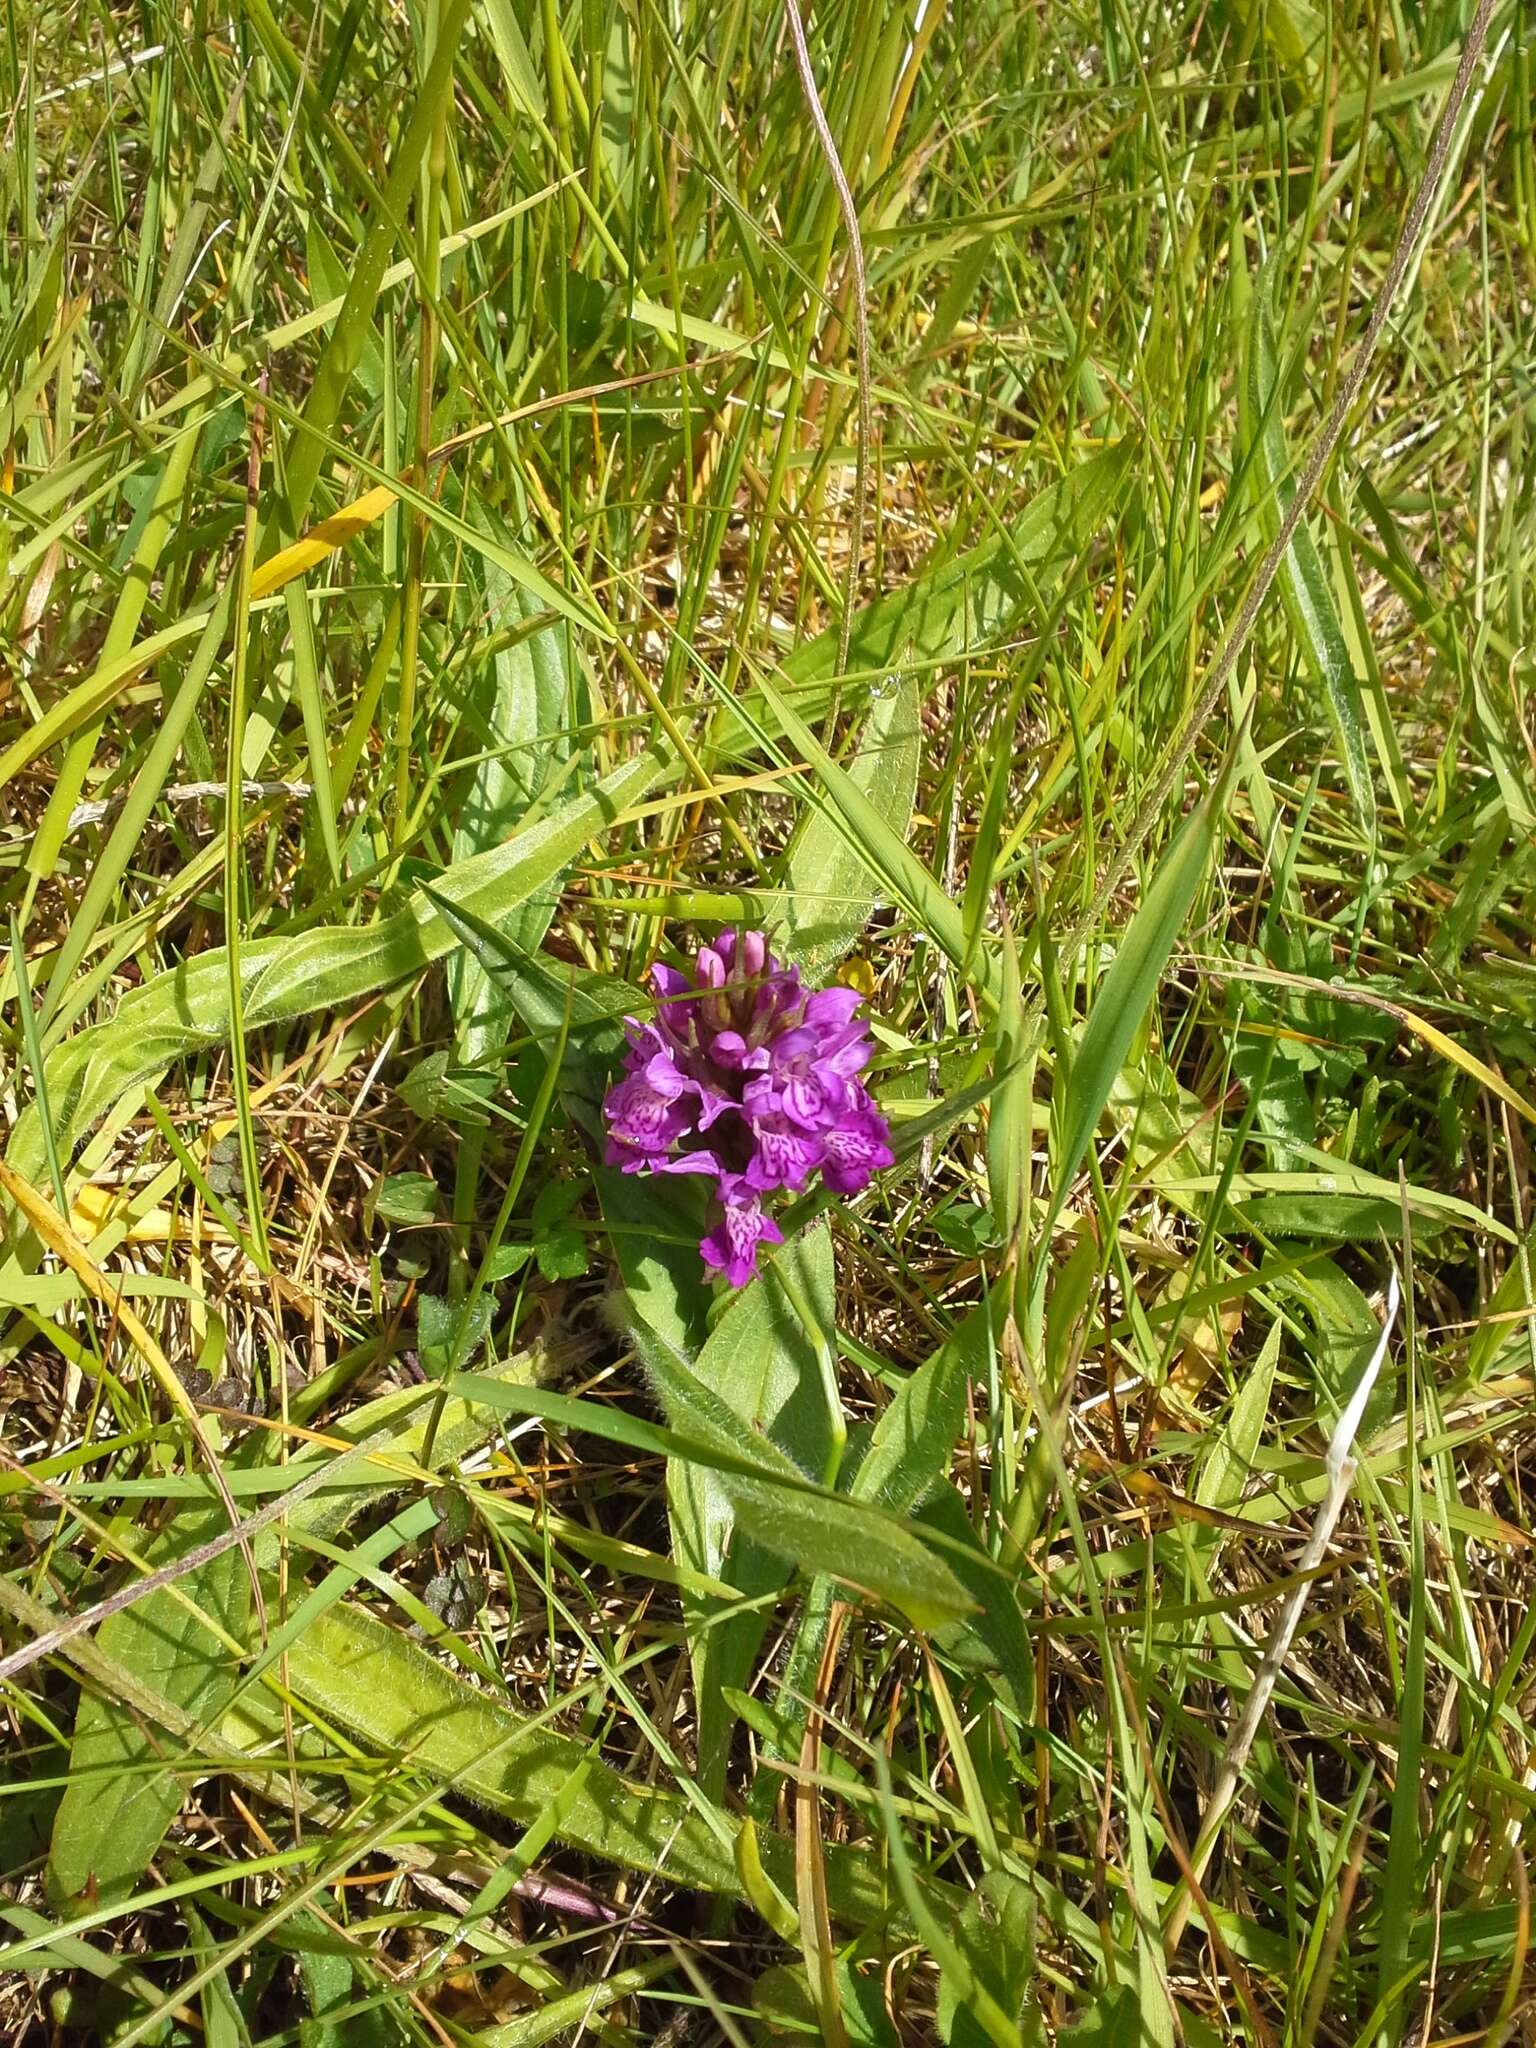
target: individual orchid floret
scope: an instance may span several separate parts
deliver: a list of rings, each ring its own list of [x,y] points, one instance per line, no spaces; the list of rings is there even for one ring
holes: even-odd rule
[[[795,967],[775,959],[762,932],[727,932],[697,951],[690,975],[660,963],[651,972],[659,1006],[651,1022],[628,1019],[625,1072],[605,1097],[606,1160],[627,1172],[693,1174],[713,1179],[718,1217],[700,1244],[702,1260],[736,1287],[756,1272],[758,1244],[782,1242],[781,1230],[763,1208],[763,1197],[778,1190],[803,1191],[819,1171],[827,1188],[843,1196],[856,1193],[893,1160],[888,1127],[860,1077],[874,1050],[866,1026],[857,1018],[858,992],[839,987],[807,992]]]
[[[732,1287],[744,1286],[755,1272],[758,1243],[782,1243],[783,1234],[776,1221],[762,1213],[760,1192],[747,1184],[745,1175],[722,1175],[719,1184],[722,1219],[701,1239],[700,1250],[705,1266],[722,1273]]]

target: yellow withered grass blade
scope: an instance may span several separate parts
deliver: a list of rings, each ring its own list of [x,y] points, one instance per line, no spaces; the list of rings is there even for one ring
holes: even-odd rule
[[[240,1528],[240,1517],[195,1403],[148,1328],[141,1321],[110,1277],[97,1265],[83,1243],[48,1200],[1,1158],[0,1186],[48,1250],[61,1260],[94,1298],[103,1304],[131,1343],[169,1402],[187,1423],[233,1528]],[[251,1578],[254,1598],[265,1636],[264,1607],[254,1561],[247,1541],[242,1537],[241,1546]]]

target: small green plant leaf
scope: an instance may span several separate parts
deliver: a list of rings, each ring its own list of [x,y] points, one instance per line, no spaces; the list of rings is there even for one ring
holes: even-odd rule
[[[589,1260],[587,1242],[582,1232],[574,1228],[561,1228],[537,1239],[534,1249],[536,1263],[545,1279],[553,1281],[579,1277],[588,1270]]]
[[[405,1172],[388,1176],[380,1182],[373,1196],[373,1212],[386,1223],[401,1227],[426,1226],[438,1220],[441,1212],[440,1191],[436,1182],[430,1175],[418,1172]]]
[[[460,1129],[486,1127],[491,1119],[483,1104],[496,1086],[496,1077],[481,1070],[454,1069],[449,1053],[444,1051],[422,1057],[398,1085],[398,1093],[415,1115],[425,1122],[445,1121]]]
[[[930,1359],[904,1382],[877,1421],[870,1447],[860,1464],[851,1488],[855,1498],[872,1501],[902,1515],[914,1509],[943,1477],[964,1424],[968,1383],[985,1373],[989,1340],[988,1318],[985,1310],[977,1310],[942,1344]]]
[[[988,1209],[972,1201],[956,1200],[944,1205],[935,1212],[931,1220],[932,1227],[943,1243],[962,1256],[977,1257],[999,1245],[1001,1238],[996,1220]]]
[[[945,1540],[944,1558],[971,1598],[972,1612],[939,1632],[934,1641],[941,1653],[963,1668],[988,1674],[1000,1695],[1015,1714],[1027,1716],[1033,1693],[1033,1666],[1026,1624],[1009,1576],[1000,1573],[974,1531],[966,1503],[954,1485],[946,1480],[935,1488],[916,1511],[916,1520]]]
[[[436,1294],[423,1291],[417,1298],[419,1355],[421,1367],[429,1378],[440,1379],[457,1365],[467,1365],[485,1344],[494,1319],[495,1303],[490,1294],[481,1293],[469,1304],[458,1304]]]
[[[1005,1870],[986,1873],[955,1924],[953,1959],[941,1972],[938,2018],[940,2035],[947,2048],[985,2048],[998,2041],[997,2016],[1008,2021],[1018,2048],[1033,2048],[1045,2040],[1039,2009],[1031,2006],[1035,1949],[1035,1899],[1028,1885]],[[984,1988],[992,2031],[972,2007],[977,1986]]]
[[[566,646],[568,628],[563,621],[544,624],[483,662],[469,697],[467,725],[472,744],[484,753],[474,770],[451,844],[455,864],[493,847],[510,836],[533,802],[544,776],[561,760],[572,719]],[[468,950],[450,961],[448,983],[459,1059],[471,1068],[500,1054],[512,1012],[507,996]],[[487,560],[483,569],[486,615],[494,635],[540,617],[540,606],[498,565]],[[552,881],[515,909],[503,927],[525,952],[536,952],[552,917],[557,892]],[[481,508],[477,516],[488,524],[493,515]]]
[[[855,942],[878,902],[870,889],[870,871],[844,833],[823,813],[813,810],[804,815],[786,851],[782,881],[787,894],[785,928],[777,950],[798,963],[811,979],[822,979]],[[909,678],[875,696],[847,771],[851,781],[895,833],[906,837],[915,800],[919,757],[921,693],[914,678]]]
[[[488,1284],[494,1284],[513,1276],[522,1270],[534,1253],[532,1244],[516,1244],[504,1243],[491,1253],[486,1266],[486,1279]]]

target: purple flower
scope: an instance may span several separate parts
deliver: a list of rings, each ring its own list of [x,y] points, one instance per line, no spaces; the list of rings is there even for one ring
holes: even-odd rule
[[[721,1221],[701,1239],[700,1252],[706,1266],[723,1272],[730,1285],[738,1288],[755,1274],[758,1242],[781,1243],[784,1235],[776,1222],[762,1213],[759,1192],[746,1185],[744,1176],[726,1174],[720,1177]]]
[[[763,932],[726,932],[697,951],[691,976],[659,963],[651,972],[659,1004],[652,1022],[628,1019],[625,1072],[605,1097],[606,1161],[627,1171],[696,1174],[715,1180],[718,1217],[699,1246],[705,1265],[740,1287],[755,1273],[758,1244],[783,1242],[779,1226],[763,1210],[762,1197],[777,1190],[802,1191],[819,1170],[828,1189],[853,1195],[893,1159],[887,1124],[859,1078],[874,1051],[853,990],[837,987],[807,992],[796,968],[773,958]]]

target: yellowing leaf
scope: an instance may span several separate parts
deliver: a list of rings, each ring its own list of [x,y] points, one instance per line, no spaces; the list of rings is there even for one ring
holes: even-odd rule
[[[361,497],[336,512],[256,568],[250,581],[253,600],[268,596],[334,553],[378,520],[398,499],[398,493],[386,486],[376,486]]]

